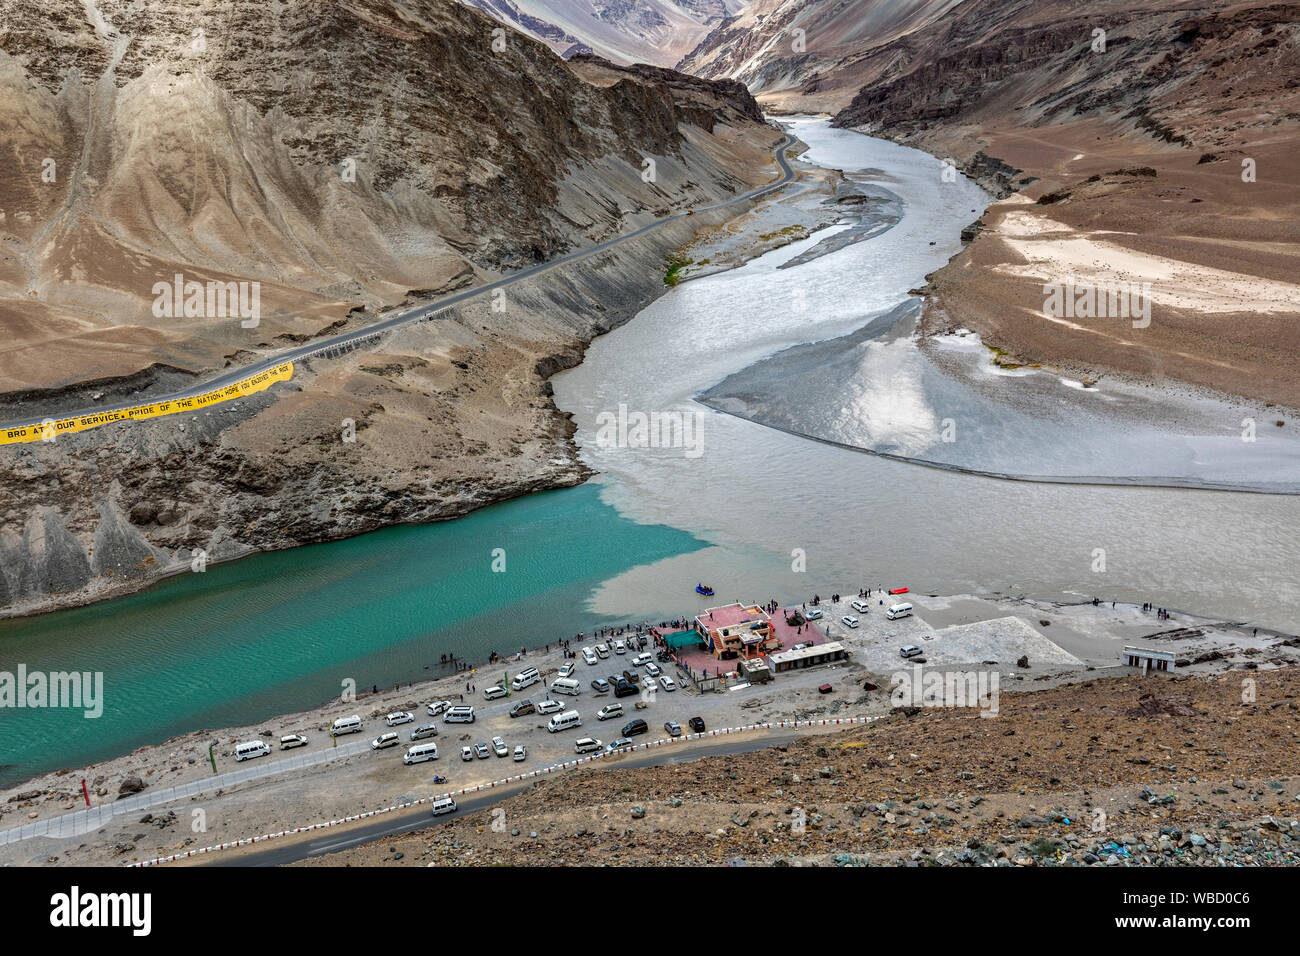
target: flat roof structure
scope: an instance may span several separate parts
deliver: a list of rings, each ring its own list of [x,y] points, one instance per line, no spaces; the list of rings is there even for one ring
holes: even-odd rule
[[[848,659],[848,651],[840,642],[833,641],[796,650],[783,651],[768,655],[768,659],[774,671],[779,673]]]

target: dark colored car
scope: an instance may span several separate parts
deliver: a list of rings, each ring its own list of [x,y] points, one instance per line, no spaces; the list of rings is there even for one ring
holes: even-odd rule
[[[634,696],[640,693],[636,685],[621,678],[614,686],[614,694],[616,698]]]
[[[700,717],[696,716],[689,719],[688,724],[692,731],[696,733],[703,733],[706,729],[705,723]]]
[[[631,737],[637,735],[648,733],[648,726],[645,720],[637,719],[624,725],[622,729],[622,737]]]
[[[639,682],[640,679],[638,674],[630,670],[624,670],[622,675],[624,680],[635,685]]]
[[[513,718],[535,713],[536,709],[535,704],[530,700],[526,700],[515,703],[509,710],[509,716]]]

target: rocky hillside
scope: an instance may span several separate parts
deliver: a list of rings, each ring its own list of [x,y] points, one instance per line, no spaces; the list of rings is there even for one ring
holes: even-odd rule
[[[727,197],[773,175],[769,150],[780,136],[760,121],[753,100],[739,86],[601,67],[590,82],[537,41],[512,33],[494,50],[495,21],[452,0],[376,0],[256,2],[21,0],[6,5],[0,27],[0,154],[13,174],[0,180],[0,329],[0,420],[157,394],[321,333],[369,324],[386,307],[469,284],[591,244],[676,209]],[[349,534],[397,521],[448,517],[500,498],[581,479],[544,379],[580,355],[585,342],[662,288],[661,256],[690,233],[684,226],[645,237],[609,256],[600,275],[543,277],[520,288],[509,308],[472,310],[393,335],[378,348],[300,367],[289,387],[192,416],[125,425],[4,450],[0,463],[0,603],[11,613],[133,589],[204,550],[212,559]],[[153,285],[179,274],[201,281],[259,282],[262,317],[253,329],[233,318],[155,316]],[[357,443],[339,442],[344,418],[357,422]],[[654,182],[640,177],[646,157],[658,164]]]
[[[749,0],[462,0],[520,31],[539,39],[566,58],[578,52],[594,53],[619,64],[642,63],[671,66],[722,21],[744,7]]]
[[[835,4],[814,0],[754,0],[742,12],[720,24],[676,65],[679,70],[710,78],[736,78],[745,84],[769,110],[791,112],[835,112],[846,105],[870,74],[869,51],[892,44],[958,6],[962,0],[844,0]]]
[[[861,729],[814,736],[767,750],[658,767],[593,769],[555,775],[490,810],[450,819],[427,831],[394,837],[306,862],[302,865],[643,865],[1263,866],[1300,865],[1300,670],[1253,671],[1254,701],[1246,702],[1240,675],[1105,679],[1028,693],[1001,693],[998,716],[983,720],[966,709],[903,709]],[[845,702],[832,700],[827,710],[832,716]]]
[[[968,254],[932,278],[927,329],[971,328],[1000,350],[1003,364],[1053,364],[1088,382],[1110,373],[1152,381],[1187,383],[1294,408],[1300,405],[1300,293],[1297,237],[1300,111],[1300,4],[1268,2],[1194,4],[1093,0],[1085,4],[967,0],[943,18],[897,41],[874,48],[865,62],[873,75],[834,122],[948,156],[998,196],[1015,195],[990,209]],[[1150,282],[1153,320],[1141,330],[1118,321],[1056,322],[1043,316],[1043,285],[1073,277],[1082,283]]]

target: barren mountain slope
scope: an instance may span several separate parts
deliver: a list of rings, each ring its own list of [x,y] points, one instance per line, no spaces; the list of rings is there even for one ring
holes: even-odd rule
[[[620,64],[640,62],[669,67],[708,33],[712,27],[744,6],[748,0],[461,0],[512,26],[541,40],[566,58],[578,52],[591,52]]]
[[[879,78],[866,84],[835,122],[914,145],[953,160],[1000,195],[1024,190],[990,209],[969,252],[935,275],[925,323],[931,330],[970,327],[1004,352],[1003,364],[1050,363],[1089,381],[1109,370],[1145,380],[1184,382],[1294,407],[1300,406],[1300,158],[1300,4],[1263,2],[1196,4],[1095,0],[1084,5],[968,0],[938,22],[872,54]],[[1118,318],[1072,319],[1044,314],[1045,285],[1073,278],[1082,286],[1119,282],[1151,285],[1152,316],[1146,327]]]
[[[843,0],[834,4],[820,0],[754,0],[744,11],[720,24],[677,64],[679,70],[710,78],[735,78],[745,83],[767,110],[790,112],[833,112],[846,106],[871,72],[871,50],[887,45],[928,24],[960,4],[960,0]]]
[[[513,33],[499,53],[492,48],[494,21],[451,0],[187,3],[8,3],[0,35],[0,151],[10,175],[1,180],[0,420],[151,396],[190,384],[199,373],[250,360],[318,334],[372,323],[381,307],[470,284],[594,243],[681,208],[729,197],[775,175],[769,149],[779,139],[740,86],[604,67],[593,84],[538,43]],[[693,231],[685,221],[638,239],[582,267],[520,283],[495,309],[487,299],[343,358],[300,363],[287,386],[194,415],[127,423],[4,450],[0,462],[0,603],[10,614],[135,589],[203,551],[212,559],[352,534],[389,523],[451,517],[494,500],[580,480],[564,421],[551,402],[545,378],[580,356],[585,343],[663,289],[663,255]],[[180,273],[187,279],[260,282],[261,322],[248,329],[238,317],[156,317],[153,286]],[[356,421],[357,442],[341,442],[343,419]],[[656,160],[656,179],[641,178],[645,158]]]

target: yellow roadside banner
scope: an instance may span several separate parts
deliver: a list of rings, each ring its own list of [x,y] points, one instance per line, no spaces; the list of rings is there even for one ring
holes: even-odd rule
[[[84,431],[117,421],[142,420],[196,410],[263,391],[275,383],[291,379],[293,372],[293,362],[285,362],[234,383],[206,392],[184,398],[143,404],[127,408],[64,418],[53,418],[0,430],[0,445],[24,443],[55,439],[61,435]]]

